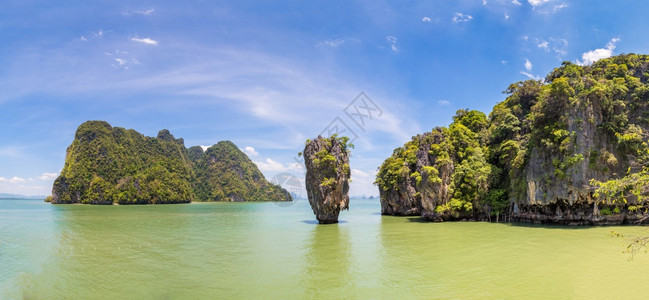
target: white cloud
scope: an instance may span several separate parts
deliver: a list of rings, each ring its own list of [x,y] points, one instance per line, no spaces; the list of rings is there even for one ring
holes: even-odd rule
[[[523,5],[517,0],[512,0],[512,3],[515,5],[519,5],[517,6]]]
[[[550,2],[552,0],[528,0],[528,3],[534,7],[536,7],[543,4]]]
[[[482,4],[485,5],[487,5],[487,0],[482,0]]]
[[[81,41],[86,42],[87,40],[87,38],[86,37],[82,35],[79,39],[79,41]]]
[[[250,157],[258,156],[259,154],[254,148],[250,146],[245,146],[247,147],[244,147],[243,151]]]
[[[363,170],[356,169],[352,169],[351,172],[352,177],[361,177],[366,178],[371,176],[370,173],[362,171]]]
[[[18,177],[14,176],[13,178],[9,179],[3,178],[5,177],[0,177],[0,182],[7,182],[13,184],[24,183],[26,180],[23,178]]]
[[[152,15],[155,11],[154,7],[150,9],[146,10],[138,10],[123,12],[122,14],[126,16],[137,15],[142,15],[147,16]]]
[[[142,43],[150,45],[158,45],[158,41],[152,39],[147,37],[148,38],[142,38],[134,37],[130,39],[132,40],[131,41]]]
[[[564,3],[558,5],[555,5],[553,8],[553,13],[555,13],[560,10],[564,8],[568,7],[568,5]]]
[[[376,170],[369,170],[351,169],[351,177],[352,181],[350,184],[350,194],[354,196],[365,195],[378,195],[378,189],[373,183],[375,179],[376,174]]]
[[[507,65],[508,61],[506,60],[501,60],[500,62],[502,63],[500,64]]]
[[[473,19],[474,18],[470,15],[457,12],[456,12],[453,17],[452,19],[454,23],[467,22]]]
[[[544,49],[547,51],[549,51],[549,43],[546,41],[542,41],[536,45],[538,46],[536,47]]]
[[[40,176],[39,175],[38,179],[43,180],[53,180],[57,178],[58,174],[59,173],[46,173],[48,172],[44,173]]]
[[[523,71],[521,71],[520,74],[524,75],[530,78],[531,79],[537,80],[541,80],[542,78],[538,76],[536,76],[530,73]]]
[[[427,17],[423,17],[422,20],[422,22],[426,22],[428,23],[432,22],[431,18]]]
[[[397,52],[398,50],[397,45],[396,47],[397,39],[397,38],[393,36],[387,36],[386,39],[387,40],[390,45],[391,43],[391,49],[393,52]]]
[[[439,100],[438,103],[438,105],[443,106],[448,106],[450,105],[450,101],[446,100]]]
[[[525,61],[524,65],[525,69],[529,71],[532,70],[533,66],[531,62],[527,59],[525,59]]]
[[[96,37],[102,37],[104,35],[104,31],[100,29],[101,30],[99,30],[96,32],[91,33]]]
[[[529,38],[527,35],[525,35],[521,37],[523,40],[527,41]]]
[[[589,51],[582,54],[582,60],[577,60],[577,65],[589,65],[601,59],[607,58],[612,56],[613,52],[616,47],[616,43],[621,40],[618,38],[612,38],[607,44],[605,48],[600,48]]]
[[[508,20],[510,17],[506,11],[504,15],[505,20]]]
[[[303,167],[299,164],[295,162],[293,163],[289,163],[285,165],[279,162],[273,160],[268,158],[264,161],[254,161],[254,162],[262,172],[303,172]]]
[[[125,65],[127,61],[125,59],[119,58],[115,58],[115,60],[120,66]]]
[[[204,152],[209,148],[212,146],[203,145],[199,145],[203,150]]]

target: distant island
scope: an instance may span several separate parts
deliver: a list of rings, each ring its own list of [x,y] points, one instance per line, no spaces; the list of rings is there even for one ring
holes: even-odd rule
[[[229,141],[221,141],[204,151],[199,145],[186,149],[182,138],[177,139],[167,130],[161,130],[155,138],[145,136],[134,130],[115,127],[104,121],[88,121],[78,127],[74,140],[67,150],[65,164],[60,176],[54,181],[52,195],[45,200],[57,204],[77,203],[90,204],[151,204],[184,203],[195,201],[292,201],[291,195],[284,189],[267,181],[254,163],[236,145]]]
[[[415,136],[402,147],[397,148],[382,164],[376,177],[380,193],[382,214],[391,215],[419,215],[430,221],[463,220],[508,220],[541,223],[556,223],[570,225],[600,224],[607,225],[645,222],[649,208],[649,147],[647,143],[649,135],[649,55],[626,54],[603,59],[590,66],[581,66],[566,62],[548,74],[544,81],[528,80],[510,85],[505,92],[509,97],[496,105],[488,116],[478,111],[465,109],[457,111],[450,126]]]
[[[0,193],[0,199],[20,199],[33,200],[38,199],[42,200],[43,199],[47,197],[45,196],[41,196],[37,195],[33,196],[22,195],[20,194]]]

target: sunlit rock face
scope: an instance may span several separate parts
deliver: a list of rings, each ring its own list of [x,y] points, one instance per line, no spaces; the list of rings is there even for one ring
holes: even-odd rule
[[[303,154],[307,171],[306,174],[306,186],[309,202],[316,217],[320,224],[337,223],[340,210],[349,210],[349,181],[350,177],[349,156],[345,142],[334,137],[330,138],[325,138],[318,136],[316,140],[308,141],[304,149]]]

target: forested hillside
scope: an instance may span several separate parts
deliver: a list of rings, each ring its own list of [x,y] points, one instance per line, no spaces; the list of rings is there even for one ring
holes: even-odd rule
[[[382,213],[398,215],[421,215],[429,220],[486,219],[507,217],[523,221],[574,224],[618,224],[642,219],[647,212],[648,159],[647,132],[649,128],[649,56],[628,54],[601,60],[590,66],[581,66],[566,62],[548,74],[544,81],[529,80],[512,84],[506,90],[507,98],[496,105],[488,116],[479,111],[459,110],[447,128],[438,128],[417,136],[394,152],[381,166],[376,179],[381,195]]]

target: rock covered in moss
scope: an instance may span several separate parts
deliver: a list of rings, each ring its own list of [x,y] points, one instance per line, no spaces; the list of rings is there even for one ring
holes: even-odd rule
[[[570,225],[600,224],[607,225],[643,222],[649,219],[649,121],[649,55],[626,54],[603,59],[587,67],[565,62],[543,80],[529,80],[512,84],[505,90],[509,97],[496,105],[488,117],[477,111],[459,110],[448,128],[436,128],[431,132],[416,136],[393,153],[381,166],[376,179],[381,195],[382,213],[396,215],[419,213],[428,220],[509,220],[539,223],[556,223]]]
[[[318,221],[322,224],[337,223],[340,210],[349,210],[349,194],[348,196],[350,175],[348,144],[348,139],[344,137],[339,138],[335,136],[328,138],[319,137],[314,140],[308,140],[304,149],[303,153],[306,169],[306,188],[310,205]]]
[[[185,148],[183,139],[177,139],[166,129],[160,131],[156,137],[147,137],[131,129],[113,127],[105,121],[88,121],[78,127],[74,140],[67,150],[65,165],[59,177],[55,180],[50,201],[56,204],[73,203],[96,204],[149,204],[182,203],[194,201],[291,201],[291,196],[287,191],[266,181],[263,175],[252,161],[237,147],[229,141],[222,141],[204,151],[200,146]]]

